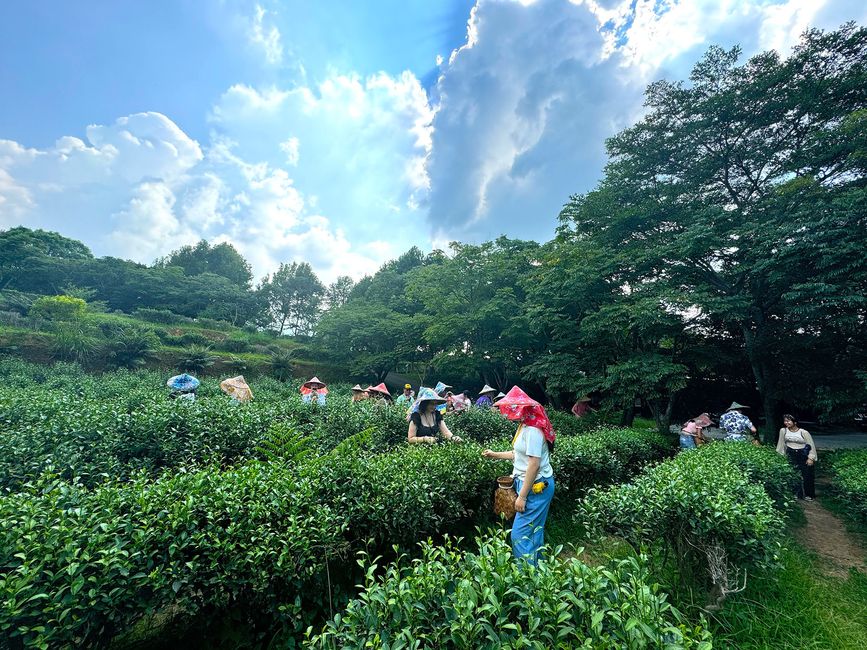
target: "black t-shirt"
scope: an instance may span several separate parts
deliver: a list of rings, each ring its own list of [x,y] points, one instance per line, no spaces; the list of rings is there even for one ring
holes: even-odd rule
[[[422,423],[421,414],[418,412],[412,413],[411,420],[415,425],[417,430],[415,434],[419,437],[431,436],[435,437],[439,435],[439,427],[442,420],[442,414],[438,411],[434,411],[434,422],[433,426],[424,426]]]

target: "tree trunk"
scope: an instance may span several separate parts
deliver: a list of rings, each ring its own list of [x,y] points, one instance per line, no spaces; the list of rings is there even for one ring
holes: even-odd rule
[[[671,435],[670,427],[673,408],[675,400],[675,393],[670,393],[664,407],[661,401],[656,400],[647,402],[652,412],[659,432],[664,435]]]
[[[746,351],[756,383],[756,387],[761,396],[765,420],[762,438],[767,442],[774,442],[773,429],[776,417],[777,400],[774,395],[773,384],[773,371],[766,359],[763,340],[765,339],[762,325],[758,324],[754,332],[747,323],[743,323],[742,328]]]
[[[623,411],[620,423],[621,426],[630,427],[633,425],[634,420],[635,416],[634,398],[629,404]]]

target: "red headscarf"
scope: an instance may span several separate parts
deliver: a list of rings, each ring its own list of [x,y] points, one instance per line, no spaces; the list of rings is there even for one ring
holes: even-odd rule
[[[518,386],[514,386],[505,397],[498,401],[495,405],[505,417],[514,421],[520,421],[525,425],[539,428],[548,442],[553,443],[555,439],[555,433],[546,413],[541,404],[531,398],[522,390]]]

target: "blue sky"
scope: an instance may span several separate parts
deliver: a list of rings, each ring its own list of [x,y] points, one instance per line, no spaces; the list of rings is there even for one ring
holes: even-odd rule
[[[657,78],[681,79],[709,44],[742,45],[746,54],[773,48],[787,53],[805,27],[834,28],[846,20],[867,21],[867,5],[857,0],[393,0],[296,2],[273,0],[169,1],[35,1],[0,5],[0,228],[21,225],[51,229],[83,240],[99,255],[111,254],[146,262],[199,238],[235,243],[261,276],[283,261],[309,260],[326,281],[345,273],[358,278],[415,244],[426,250],[454,239],[477,241],[502,234],[544,240],[551,236],[559,207],[575,192],[587,191],[598,181],[604,161],[604,139],[641,116],[642,89]]]

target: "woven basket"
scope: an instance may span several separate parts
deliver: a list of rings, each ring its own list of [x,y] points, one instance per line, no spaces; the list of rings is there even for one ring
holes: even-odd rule
[[[514,488],[514,480],[512,476],[502,476],[497,479],[498,488],[495,490],[493,508],[495,514],[504,518],[510,521],[515,515],[515,502],[517,494]]]

